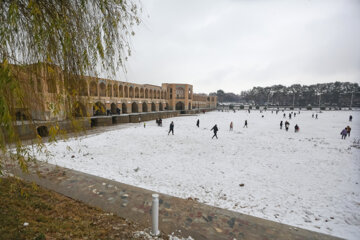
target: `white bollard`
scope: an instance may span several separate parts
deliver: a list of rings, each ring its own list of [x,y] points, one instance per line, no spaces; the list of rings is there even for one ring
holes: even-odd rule
[[[158,229],[158,224],[159,206],[159,195],[157,194],[152,194],[152,228],[151,235],[156,236],[157,236],[161,233],[160,232]]]

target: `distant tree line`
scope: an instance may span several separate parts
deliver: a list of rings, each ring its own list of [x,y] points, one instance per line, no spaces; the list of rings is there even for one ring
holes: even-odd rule
[[[253,87],[251,90],[243,91],[239,94],[231,93],[227,93],[222,90],[209,94],[212,95],[217,95],[219,104],[227,102],[248,104],[257,105],[282,106],[319,106],[319,102],[323,106],[346,107],[352,105],[352,107],[360,107],[360,88],[358,83],[342,82],[334,82],[332,83],[328,83],[309,85],[305,85],[295,84],[288,87],[281,85],[275,85],[268,87]]]

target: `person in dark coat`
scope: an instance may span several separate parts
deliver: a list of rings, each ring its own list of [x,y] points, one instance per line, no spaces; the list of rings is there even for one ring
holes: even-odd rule
[[[287,121],[285,123],[285,127],[286,131],[288,131],[290,123]]]
[[[213,138],[212,136],[212,140],[215,136],[218,140],[217,134],[218,130],[218,129],[217,125],[215,123],[214,127],[209,131],[213,131],[214,133]]]
[[[350,134],[351,130],[350,126],[347,126],[346,128],[347,132],[347,136],[350,137]]]
[[[283,121],[281,121],[280,124],[280,129],[282,129],[283,123]]]
[[[351,114],[349,117],[349,121],[351,122],[353,117],[352,116]]]
[[[245,121],[243,129],[244,128],[246,127],[247,129],[248,127],[248,123],[246,119]]]
[[[199,127],[200,122],[198,118],[196,125],[199,129]]]
[[[297,132],[299,131],[299,126],[296,124],[294,128],[296,133]]]
[[[174,125],[173,120],[170,125],[168,135],[169,135],[171,131],[173,136],[174,134]]]

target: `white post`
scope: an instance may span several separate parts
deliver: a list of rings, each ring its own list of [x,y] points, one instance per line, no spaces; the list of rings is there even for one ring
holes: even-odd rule
[[[157,194],[152,194],[152,230],[151,234],[154,236],[157,236],[161,233],[160,232],[158,229],[158,224],[159,206],[159,195]]]

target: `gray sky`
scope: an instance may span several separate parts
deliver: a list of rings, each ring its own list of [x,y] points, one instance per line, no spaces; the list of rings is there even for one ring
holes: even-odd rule
[[[159,85],[166,82],[189,83],[194,85],[194,91],[207,93],[222,89],[226,91],[238,93],[256,86],[267,86],[277,84],[290,85],[295,83],[306,84],[340,81],[360,82],[360,0],[286,0],[280,1],[264,0],[142,0],[144,24],[136,28],[136,34],[132,41],[133,53],[127,65],[127,77],[117,75],[120,80],[138,83],[145,83]]]

